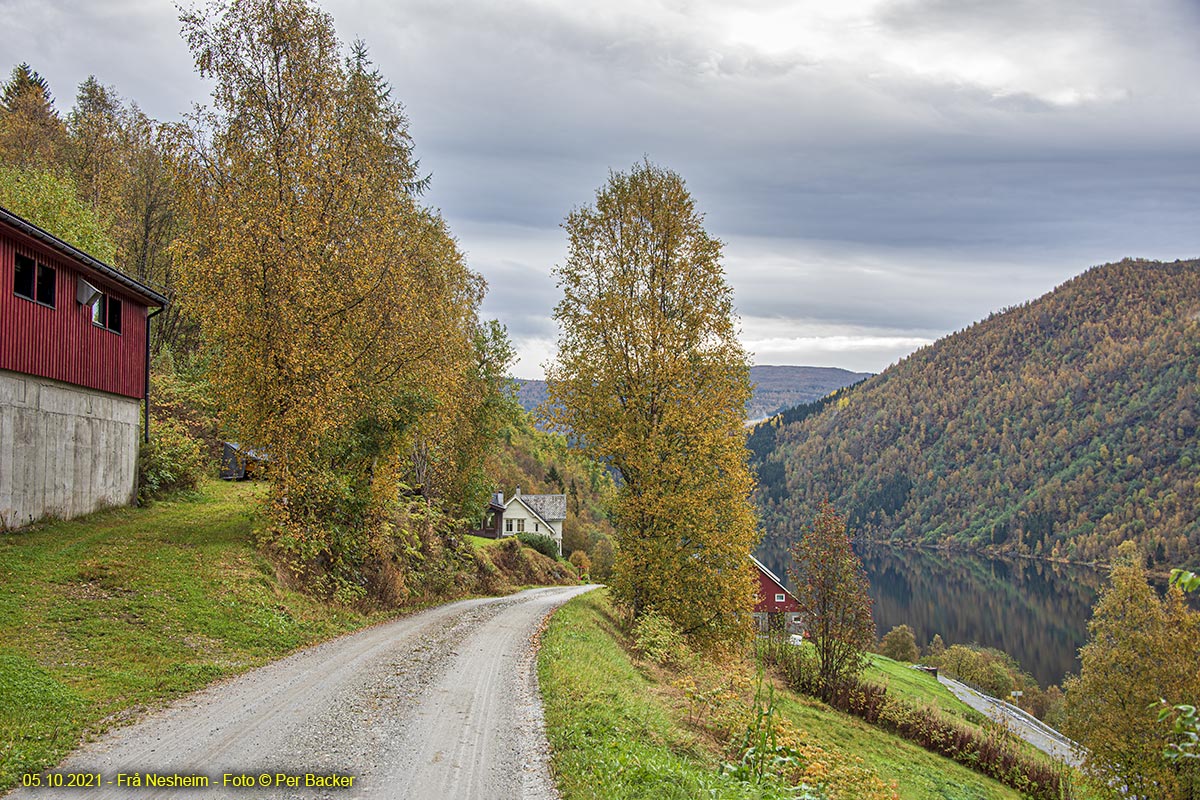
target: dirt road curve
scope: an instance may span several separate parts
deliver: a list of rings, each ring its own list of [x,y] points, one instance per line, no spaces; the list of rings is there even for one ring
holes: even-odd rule
[[[123,728],[79,751],[54,772],[100,774],[100,788],[19,790],[12,798],[214,798],[423,798],[555,798],[548,770],[530,638],[546,615],[561,603],[591,587],[554,587],[529,590],[510,597],[455,602],[329,642],[189,697],[131,727]],[[183,787],[190,775],[209,779],[208,788]]]

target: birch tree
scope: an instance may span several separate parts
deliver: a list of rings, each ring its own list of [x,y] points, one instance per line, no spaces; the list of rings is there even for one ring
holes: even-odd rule
[[[721,265],[722,243],[708,235],[685,182],[675,173],[646,161],[625,172],[612,173],[592,205],[576,209],[565,219],[569,255],[555,272],[563,297],[554,314],[561,327],[557,358],[547,372],[552,419],[594,457],[607,462],[621,477],[614,510],[617,546],[612,585],[615,598],[639,616],[652,610],[665,615],[696,642],[707,647],[735,641],[747,633],[755,590],[748,555],[759,536],[749,496],[753,486],[744,445],[744,408],[750,392],[747,355],[738,340],[731,293]]]
[[[364,563],[372,559],[388,563],[407,548],[392,517],[399,484],[412,482],[414,446],[423,429],[440,430],[430,419],[445,412],[473,368],[483,283],[466,265],[442,218],[417,203],[422,184],[403,112],[360,43],[344,58],[330,16],[305,0],[239,0],[181,16],[200,75],[214,79],[213,106],[196,111],[186,132],[185,175],[177,183],[191,220],[176,249],[187,306],[199,320],[225,422],[243,443],[271,454],[271,541],[298,573],[331,591],[360,595]]]
[[[1188,609],[1179,586],[1172,586],[1162,600],[1148,581],[1143,565],[1145,559],[1133,541],[1121,543],[1107,585],[1101,592],[1088,625],[1088,641],[1080,650],[1081,672],[1065,681],[1066,733],[1085,747],[1084,769],[1097,780],[1097,792],[1104,796],[1134,796],[1166,800],[1189,800],[1200,794],[1200,764],[1186,760],[1172,762],[1163,758],[1163,752],[1173,740],[1171,729],[1152,712],[1162,698],[1189,698],[1200,696],[1200,614]]]

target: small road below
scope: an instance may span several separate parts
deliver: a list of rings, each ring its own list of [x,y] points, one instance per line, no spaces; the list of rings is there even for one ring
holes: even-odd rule
[[[937,679],[962,701],[994,721],[1003,725],[1015,735],[1054,758],[1074,767],[1081,767],[1078,745],[1062,734],[1016,706],[983,693],[967,685],[939,674]]]
[[[594,587],[549,587],[528,590],[508,597],[465,600],[433,608],[318,645],[185,698],[131,726],[118,729],[77,751],[53,772],[69,781],[71,774],[99,775],[98,787],[77,789],[41,787],[19,789],[12,798],[228,798],[383,798],[556,799],[547,764],[548,753],[536,680],[533,638],[549,613],[567,600]]]

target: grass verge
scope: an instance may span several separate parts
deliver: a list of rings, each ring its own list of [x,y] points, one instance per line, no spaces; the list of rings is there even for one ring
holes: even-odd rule
[[[876,653],[868,654],[869,664],[863,674],[864,680],[887,687],[890,693],[896,694],[915,704],[933,706],[943,712],[963,719],[975,725],[983,725],[987,723],[986,717],[960,700],[934,677],[929,673],[914,669],[909,665]]]
[[[726,677],[741,670],[742,676],[708,692],[703,684],[713,678],[664,670],[638,659],[628,638],[615,619],[603,589],[572,600],[555,613],[542,640],[539,669],[553,769],[565,800],[584,798],[616,798],[777,797],[769,788],[738,782],[719,774],[720,766],[735,756],[728,747],[741,736],[737,726],[753,719],[753,701],[745,691],[747,665],[721,665]],[[962,766],[815,701],[777,689],[774,704],[802,757],[803,780],[815,789],[809,796],[844,800],[881,794],[865,794],[865,784],[888,787],[882,795],[907,799],[987,800],[1019,798],[1019,793]],[[921,694],[934,690],[917,682]],[[724,726],[728,735],[713,734]]]

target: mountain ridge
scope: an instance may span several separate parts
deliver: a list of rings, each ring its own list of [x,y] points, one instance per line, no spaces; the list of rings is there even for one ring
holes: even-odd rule
[[[1120,540],[1136,538],[1155,564],[1195,563],[1200,549],[1200,450],[1196,441],[1200,357],[1200,261],[1154,262],[1130,259],[1093,268],[1035,300],[1003,310],[914,353],[865,382],[812,405],[793,409],[756,426],[748,439],[760,480],[757,498],[766,530],[764,547],[784,548],[810,517],[812,502],[826,495],[848,514],[855,529],[869,537],[1083,561],[1106,560]]]

